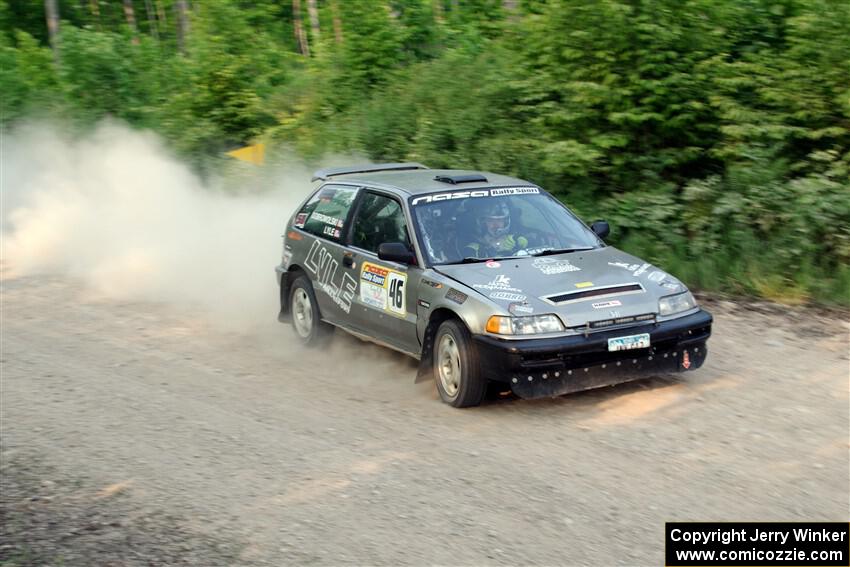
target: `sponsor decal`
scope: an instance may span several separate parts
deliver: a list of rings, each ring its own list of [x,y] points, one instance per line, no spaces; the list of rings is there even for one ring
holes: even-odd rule
[[[450,288],[446,293],[445,297],[450,300],[454,302],[459,304],[463,304],[467,300],[468,296],[464,293],[454,289]]]
[[[534,309],[526,303],[511,303],[507,309],[513,314],[517,314],[526,315],[533,314]]]
[[[495,291],[489,295],[489,298],[515,302],[520,302],[526,300],[527,296],[520,294],[502,291]]]
[[[672,291],[677,291],[682,290],[684,286],[678,282],[670,281],[665,281],[660,284],[662,288],[668,289]]]
[[[540,190],[536,187],[509,187],[505,188],[484,189],[478,190],[437,193],[422,196],[412,199],[412,206],[437,202],[458,199],[507,196],[507,195],[530,194],[539,194]]]
[[[636,270],[633,273],[634,276],[639,276],[645,272],[650,266],[650,264],[646,263],[642,265]]]
[[[612,300],[608,301],[593,303],[592,304],[593,309],[601,309],[620,306],[623,304],[618,300]]]
[[[317,212],[313,212],[310,218],[318,221],[328,225],[334,226],[340,228],[343,226],[343,221],[337,218],[333,217]]]
[[[315,284],[318,289],[326,294],[346,313],[350,312],[351,303],[357,289],[357,281],[347,273],[343,274],[338,283],[336,281],[336,275],[338,267],[338,262],[322,243],[318,240],[314,240],[305,261],[305,268],[315,275]]]
[[[367,262],[363,262],[360,278],[360,299],[364,304],[390,313],[399,316],[404,316],[406,312],[406,284],[407,274]]]
[[[517,188],[495,188],[490,190],[490,196],[501,196],[523,194],[539,194],[539,189],[535,187],[519,187]]]
[[[382,287],[367,283],[361,283],[360,290],[360,298],[363,303],[369,306],[382,310],[387,310],[387,291]]]
[[[430,303],[424,300],[420,300],[422,299],[418,300],[418,305],[424,308],[425,309],[430,309]]]
[[[439,289],[443,287],[443,283],[435,282],[424,278],[421,280],[423,284],[436,289]]]
[[[375,284],[379,286],[383,287],[385,283],[386,277],[389,273],[389,270],[373,264],[365,263],[361,273],[361,280]]]
[[[307,213],[299,213],[296,217],[294,222],[294,226],[298,228],[303,228],[306,223],[308,215]]]
[[[628,271],[632,272],[639,268],[639,264],[630,264],[626,262],[608,262],[609,267],[610,266],[622,268]]]
[[[631,264],[624,262],[608,262],[609,267],[610,266],[622,268],[633,273],[631,275],[639,276],[646,272],[652,265],[647,263],[641,264]],[[653,274],[657,273],[661,276],[654,276],[651,274],[648,278],[653,281],[659,281],[666,275],[662,272],[653,272]],[[652,277],[659,277],[660,279],[656,280]]]
[[[684,351],[683,355],[682,364],[683,368],[687,370],[688,369],[690,368],[691,364],[688,351]]]
[[[590,282],[580,282],[575,284],[576,289],[577,288],[583,288],[592,287],[594,283]]]
[[[570,272],[580,271],[580,268],[573,265],[567,260],[553,258],[543,257],[541,258],[535,258],[532,264],[533,267],[539,270],[545,275],[552,275]]]
[[[502,274],[495,277],[492,281],[486,284],[474,284],[473,287],[477,289],[482,289],[490,291],[498,291],[521,292],[523,291],[521,289],[515,288],[510,285],[510,278]]]
[[[500,263],[493,260],[488,260],[485,264],[486,267],[492,269],[501,267]]]
[[[323,234],[333,237],[338,239],[340,236],[340,230],[331,226],[327,226],[323,227]]]
[[[664,272],[658,271],[653,271],[647,276],[647,280],[659,283],[665,279],[666,275]]]

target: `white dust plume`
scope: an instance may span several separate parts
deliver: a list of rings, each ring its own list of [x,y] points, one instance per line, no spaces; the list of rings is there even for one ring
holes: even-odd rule
[[[170,154],[153,133],[135,131],[119,124],[105,123],[85,137],[75,138],[55,126],[28,125],[2,135],[2,259],[4,271],[16,276],[58,272],[80,278],[107,297],[199,305],[215,317],[238,327],[277,316],[277,295],[273,268],[280,258],[282,229],[292,211],[311,188],[309,170],[303,166],[260,168],[246,164],[241,171],[238,191],[223,189],[224,183],[205,184],[191,169]]]

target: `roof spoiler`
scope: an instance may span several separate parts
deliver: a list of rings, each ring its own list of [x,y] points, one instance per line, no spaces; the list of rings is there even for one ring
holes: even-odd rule
[[[373,164],[320,169],[314,172],[311,181],[326,180],[331,177],[359,173],[366,173],[384,171],[395,171],[425,169],[429,169],[427,166],[413,162],[407,162],[403,163],[395,163]]]

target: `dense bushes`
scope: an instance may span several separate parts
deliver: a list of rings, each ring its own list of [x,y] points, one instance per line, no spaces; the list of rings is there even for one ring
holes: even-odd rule
[[[586,218],[607,217],[614,227],[613,242],[675,271],[695,286],[784,299],[850,304],[850,44],[850,3],[829,0],[648,0],[632,1],[526,0],[514,4],[499,1],[368,0],[316,1],[321,34],[289,5],[270,1],[216,0],[195,4],[184,53],[172,28],[157,27],[168,18],[142,19],[138,35],[123,26],[120,13],[100,13],[96,23],[73,2],[62,28],[58,67],[35,18],[23,16],[42,7],[36,0],[10,0],[1,7],[0,84],[4,93],[4,122],[47,112],[87,124],[107,114],[158,131],[197,166],[209,169],[225,148],[259,138],[293,147],[311,160],[328,153],[364,153],[374,160],[418,160],[434,166],[469,167],[513,173],[548,187]],[[309,57],[301,55],[293,34],[299,22],[311,46]],[[169,14],[179,5],[163,0]]]

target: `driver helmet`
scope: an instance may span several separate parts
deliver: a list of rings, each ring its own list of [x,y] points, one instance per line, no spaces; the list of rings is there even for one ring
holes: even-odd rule
[[[501,237],[508,233],[511,219],[510,214],[510,209],[504,201],[500,202],[485,203],[477,220],[479,231],[483,234],[492,237]]]

